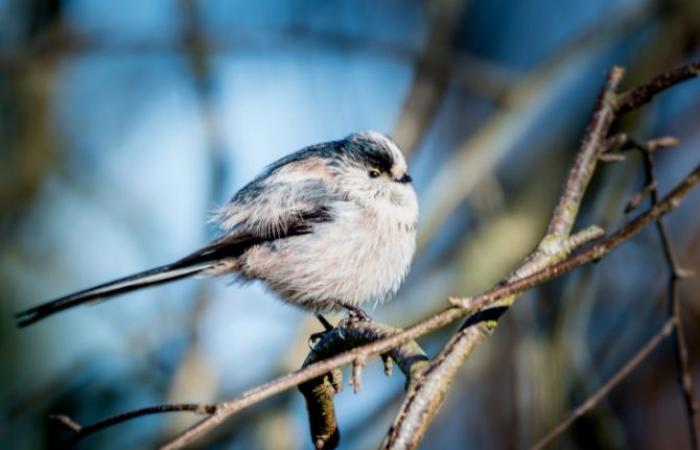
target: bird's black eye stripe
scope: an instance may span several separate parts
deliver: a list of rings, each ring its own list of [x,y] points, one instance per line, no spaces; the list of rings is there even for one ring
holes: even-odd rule
[[[374,168],[373,168],[369,170],[368,174],[370,178],[376,178],[380,176],[381,174],[379,170]]]

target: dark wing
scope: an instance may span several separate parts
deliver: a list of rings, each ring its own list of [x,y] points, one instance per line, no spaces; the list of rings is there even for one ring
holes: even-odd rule
[[[245,239],[231,240],[225,243],[219,240],[173,263],[151,269],[118,279],[67,295],[16,314],[15,318],[19,327],[24,327],[61,311],[83,304],[107,299],[118,295],[180,279],[200,273],[212,267],[217,259],[225,255],[234,257],[253,245],[253,240]]]
[[[285,201],[273,203],[280,209],[266,207],[255,213],[255,200],[250,199],[248,205],[233,202],[226,207],[230,210],[241,208],[248,209],[248,214],[238,215],[244,219],[231,226],[225,235],[191,254],[173,263],[158,267],[109,282],[56,299],[16,314],[17,326],[24,327],[59,312],[82,304],[106,299],[143,288],[157,285],[198,274],[214,267],[222,260],[238,257],[254,245],[298,235],[310,233],[314,224],[333,220],[331,197],[317,196],[318,192],[309,194],[312,190],[296,199],[289,194],[303,192],[293,189],[283,188],[280,192],[284,194]]]
[[[16,319],[19,326],[24,327],[46,317],[81,304],[107,299],[127,292],[176,280],[201,273],[216,266],[220,261],[238,257],[254,245],[311,232],[314,224],[333,221],[333,202],[347,200],[331,189],[325,181],[332,177],[323,155],[327,150],[323,145],[305,149],[275,163],[262,174],[238,192],[216,215],[225,235],[191,254],[175,262],[109,282],[50,301],[17,314]]]

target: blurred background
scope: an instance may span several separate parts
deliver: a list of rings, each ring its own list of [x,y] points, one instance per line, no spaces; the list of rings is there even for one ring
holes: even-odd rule
[[[66,413],[84,425],[129,409],[167,402],[215,402],[299,367],[308,351],[308,335],[321,329],[313,318],[274,299],[259,285],[229,286],[226,279],[179,282],[59,315],[20,332],[13,326],[12,313],[58,295],[177,259],[216,235],[207,215],[271,161],[309,144],[336,139],[357,130],[375,129],[392,135],[408,154],[422,209],[419,250],[410,276],[395,301],[370,311],[376,319],[396,326],[407,326],[445,307],[447,295],[471,295],[501,279],[540,239],[607,69],[616,63],[628,67],[626,87],[700,54],[700,3],[696,0],[345,0],[122,0],[0,0],[0,448],[20,449],[57,448],[67,432],[46,419],[50,413]],[[526,294],[503,319],[495,333],[468,359],[422,445],[426,449],[528,447],[618,369],[665,320],[667,274],[656,234],[651,228],[603,260]],[[668,340],[605,400],[557,441],[558,448],[689,448],[685,409],[677,388],[673,347]],[[662,192],[677,183],[700,159],[700,80],[673,89],[617,126],[644,138],[675,135],[682,145],[657,156]],[[294,389],[242,412],[198,444],[201,449],[299,449],[311,447],[303,398]],[[343,449],[374,448],[386,432],[401,399],[405,379],[399,372],[387,379],[376,361],[366,369],[361,394],[346,389],[336,399]],[[610,231],[626,221],[622,208],[644,182],[639,158],[601,167],[588,193],[578,227],[595,223]],[[198,419],[185,414],[140,418],[97,434],[81,442],[82,449],[151,449]],[[668,220],[683,266],[700,274],[700,192],[694,192]],[[700,386],[700,277],[681,282],[682,301],[695,379]],[[420,340],[431,355],[440,350],[454,326]]]

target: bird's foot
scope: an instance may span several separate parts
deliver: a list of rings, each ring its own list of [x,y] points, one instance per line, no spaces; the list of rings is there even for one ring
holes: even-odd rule
[[[371,317],[362,309],[356,306],[349,304],[338,302],[339,306],[347,310],[348,314],[348,319],[351,321],[371,321]]]

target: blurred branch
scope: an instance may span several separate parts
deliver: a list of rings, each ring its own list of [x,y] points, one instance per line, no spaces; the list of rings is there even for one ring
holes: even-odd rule
[[[430,17],[429,26],[429,34],[422,53],[416,58],[413,80],[393,132],[393,138],[408,157],[417,148],[436,115],[450,81],[456,64],[455,51],[453,46],[454,36],[466,0],[441,0],[431,2],[427,5]]]
[[[209,185],[206,194],[206,203],[210,209],[221,201],[227,168],[224,158],[224,147],[220,125],[214,108],[211,76],[210,47],[205,37],[199,5],[195,0],[178,0],[182,27],[181,38],[182,48],[198,103],[198,109],[205,140],[203,147],[209,171]],[[168,396],[171,401],[196,395],[200,398],[211,400],[217,389],[217,383],[210,374],[203,353],[200,335],[200,323],[212,299],[212,289],[208,283],[199,283],[197,289],[196,299],[188,315],[187,326],[184,330],[188,344],[184,350],[170,383]],[[186,416],[183,421],[174,421],[171,425],[172,429],[180,429],[192,423]],[[205,234],[213,234],[209,227],[205,226],[203,230]],[[192,380],[197,380],[193,385]]]
[[[0,124],[0,140],[3,144],[3,160],[0,166],[0,210],[4,213],[0,219],[3,237],[12,241],[12,227],[27,209],[40,191],[46,178],[61,157],[61,144],[54,134],[51,121],[51,101],[54,94],[56,73],[59,61],[55,58],[47,57],[35,62],[37,70],[24,76],[12,73],[0,74],[0,109],[3,115]],[[32,0],[32,7],[22,10],[23,16],[21,22],[25,32],[24,38],[32,46],[63,32],[66,27],[64,3],[56,0]]]
[[[593,394],[564,421],[534,445],[534,449],[542,449],[565,431],[580,417],[590,410],[650,354],[663,338],[673,333],[675,351],[678,370],[679,387],[686,406],[691,446],[694,450],[698,448],[697,409],[697,402],[694,396],[686,342],[683,331],[678,294],[678,281],[687,274],[679,265],[678,258],[673,249],[666,224],[661,217],[655,221],[669,273],[668,319],[664,327],[655,335],[607,382]],[[636,208],[644,197],[650,196],[652,208],[658,204],[658,183],[652,154],[659,148],[667,148],[677,145],[677,140],[669,137],[644,142],[625,134],[620,134],[609,138],[614,147],[620,147],[620,151],[637,150],[641,153],[644,163],[645,185],[628,203],[626,212]],[[608,147],[606,153],[613,149]]]
[[[72,436],[66,444],[66,447],[72,447],[84,438],[97,432],[130,420],[136,418],[148,415],[177,412],[191,412],[200,415],[208,415],[216,412],[216,405],[198,404],[170,404],[166,405],[157,405],[134,410],[124,413],[116,415],[87,426],[82,426],[67,415],[60,414],[56,415],[51,415],[49,418],[59,423],[72,432]]]
[[[573,70],[581,70],[581,61],[589,61],[613,40],[620,38],[632,30],[636,30],[658,11],[659,0],[617,8],[599,22],[585,30],[527,73],[522,75],[512,87],[503,93],[500,99],[501,108],[494,112],[477,130],[466,138],[455,152],[434,175],[425,197],[434,199],[422,217],[427,217],[419,231],[418,248],[422,249],[452,213],[476,187],[493,174],[498,164],[507,158],[516,146],[530,137],[528,133],[535,121],[562,91]]]
[[[579,418],[594,408],[599,401],[606,397],[609,392],[646,359],[661,342],[676,329],[676,322],[674,318],[669,318],[657,333],[655,333],[639,351],[629,359],[625,365],[618,371],[583,403],[572,412],[569,417],[562,422],[555,428],[533,446],[532,449],[542,449],[552,442],[555,438],[565,431]]]

